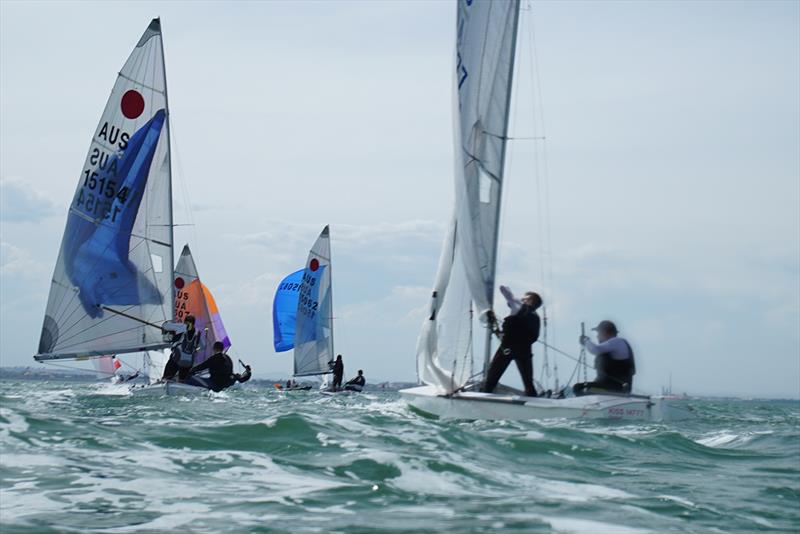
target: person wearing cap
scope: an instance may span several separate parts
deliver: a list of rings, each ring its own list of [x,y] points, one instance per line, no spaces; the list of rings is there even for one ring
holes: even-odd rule
[[[501,285],[500,289],[505,298],[512,313],[504,319],[501,336],[501,344],[494,356],[487,373],[483,391],[489,393],[493,392],[503,374],[512,360],[516,362],[525,390],[525,396],[537,397],[533,381],[532,344],[538,340],[540,329],[540,319],[536,311],[542,304],[542,299],[537,293],[530,291],[525,293],[522,299],[516,299],[507,287]],[[492,324],[496,321],[494,314],[491,310],[488,315]]]
[[[162,380],[169,380],[174,378],[177,373],[179,380],[185,380],[189,375],[189,373],[194,363],[195,354],[205,348],[205,343],[203,337],[195,328],[195,317],[190,314],[184,319],[185,331],[179,333],[173,337],[171,356],[165,367]]]
[[[593,343],[588,336],[580,336],[579,341],[586,350],[595,356],[595,368],[597,372],[597,376],[594,381],[576,384],[573,389],[575,395],[583,395],[600,392],[612,392],[631,393],[633,377],[636,371],[635,366],[634,353],[627,340],[618,336],[617,326],[609,320],[602,320],[593,330],[597,332],[597,344]]]

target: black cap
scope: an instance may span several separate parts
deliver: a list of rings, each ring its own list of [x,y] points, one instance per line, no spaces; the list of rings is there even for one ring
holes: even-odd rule
[[[613,322],[608,320],[602,320],[596,327],[592,328],[593,331],[597,331],[612,332],[616,334],[618,332],[617,328]]]

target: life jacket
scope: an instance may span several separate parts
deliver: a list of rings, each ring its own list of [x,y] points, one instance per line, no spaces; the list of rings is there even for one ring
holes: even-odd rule
[[[630,357],[623,360],[614,359],[611,352],[602,353],[596,356],[595,361],[595,367],[597,371],[597,381],[606,383],[615,389],[625,389],[630,390],[633,375],[636,373],[634,353],[628,342],[622,339],[628,349]]]
[[[176,349],[178,353],[178,366],[183,368],[192,367],[194,360],[194,355],[198,348],[200,343],[200,336],[197,330],[193,329],[194,334],[190,339],[188,336],[188,332],[183,333]]]
[[[516,352],[530,352],[532,344],[538,339],[540,327],[540,321],[538,316],[535,311],[529,306],[523,305],[517,313],[507,316],[503,322],[503,345],[510,348]]]

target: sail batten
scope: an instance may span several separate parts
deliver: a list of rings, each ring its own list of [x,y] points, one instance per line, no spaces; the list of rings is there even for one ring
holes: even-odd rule
[[[91,141],[67,215],[67,221],[53,277],[36,359],[74,358],[81,355],[125,353],[165,347],[161,330],[143,323],[162,323],[172,318],[172,216],[168,110],[160,22],[153,19],[119,73]],[[107,309],[124,308],[126,316],[112,315]]]

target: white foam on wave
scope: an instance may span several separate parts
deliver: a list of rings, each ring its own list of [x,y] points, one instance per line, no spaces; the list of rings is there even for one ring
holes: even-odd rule
[[[696,507],[696,504],[686,499],[680,497],[669,495],[658,495],[657,498],[672,501],[680,504],[684,506],[692,508]]]
[[[28,468],[36,467],[59,466],[64,465],[64,461],[56,456],[36,454],[26,454],[6,453],[4,452],[2,456],[2,462],[4,466],[18,468],[24,472],[31,470]]]
[[[630,527],[622,525],[590,520],[573,518],[544,516],[539,516],[540,519],[549,524],[554,531],[560,534],[583,534],[589,532],[605,533],[624,534],[651,534],[653,530]]]
[[[393,487],[406,492],[426,495],[449,496],[475,496],[475,490],[471,481],[464,476],[449,472],[434,472],[425,466],[401,462],[396,466],[401,470],[401,475],[390,482]]]
[[[30,426],[23,416],[7,408],[0,408],[0,416],[7,420],[7,422],[0,422],[0,438],[8,438],[12,432],[18,434],[22,434],[28,431]]]
[[[717,448],[726,446],[741,445],[745,444],[752,440],[755,436],[755,433],[749,432],[738,434],[728,430],[722,430],[713,433],[705,437],[694,440],[698,444],[713,448]],[[771,431],[767,431],[767,433],[771,433]]]
[[[586,502],[596,500],[602,500],[629,499],[634,497],[633,495],[624,491],[609,487],[595,484],[569,482],[565,481],[549,480],[545,484],[546,495],[552,498],[569,502]]]
[[[230,483],[235,482],[236,489],[225,498],[230,502],[240,503],[251,488],[251,493],[247,498],[247,502],[283,502],[287,498],[296,499],[315,492],[350,486],[351,484],[309,474],[296,474],[275,464],[269,457],[256,453],[231,452],[231,454],[246,462],[248,466],[235,466],[217,471],[210,475],[217,480]]]
[[[87,393],[100,396],[130,396],[130,385],[103,383],[96,386],[93,390]]]

